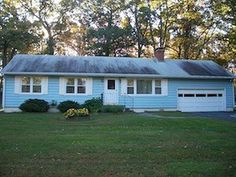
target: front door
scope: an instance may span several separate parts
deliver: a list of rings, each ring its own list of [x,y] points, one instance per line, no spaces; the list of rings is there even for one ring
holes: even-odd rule
[[[113,79],[114,78],[110,79],[105,79],[104,82],[104,95],[103,95],[104,97],[103,101],[105,105],[114,105],[118,104],[118,83],[119,85],[118,79]]]

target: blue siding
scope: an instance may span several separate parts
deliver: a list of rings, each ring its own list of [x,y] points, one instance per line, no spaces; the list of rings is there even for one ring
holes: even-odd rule
[[[168,95],[166,96],[120,96],[119,101],[120,104],[125,105],[128,107],[133,108],[150,108],[163,109],[176,109],[177,107],[177,90],[185,88],[186,89],[193,89],[200,88],[205,89],[209,88],[210,89],[225,89],[226,91],[226,107],[229,108],[233,108],[234,104],[234,98],[232,84],[233,83],[228,80],[202,80],[174,79],[169,79],[168,82]]]
[[[177,90],[179,89],[188,88],[192,89],[196,88],[200,88],[224,89],[226,90],[226,104],[227,108],[233,108],[234,104],[234,98],[232,84],[229,80],[202,80],[172,79],[168,79],[168,96],[120,96],[119,97],[119,104],[124,105],[131,108],[154,108],[159,109],[163,108],[176,109],[177,105]],[[48,77],[48,95],[32,95],[14,94],[14,76],[6,76],[5,79],[6,88],[5,95],[5,108],[17,108],[23,102],[28,99],[33,98],[43,99],[49,102],[55,99],[58,103],[62,101],[69,100],[73,100],[82,103],[86,100],[90,99],[94,97],[100,97],[103,92],[104,88],[104,83],[103,78],[93,78],[93,95],[78,96],[66,95],[59,95],[59,77]],[[120,95],[120,88],[119,90],[119,95]]]
[[[67,100],[73,100],[78,102],[82,104],[85,101],[94,97],[101,97],[104,88],[103,85],[103,79],[93,79],[93,95],[79,95],[81,96],[75,95],[60,95],[59,92],[59,78],[57,77],[49,77],[48,80],[48,94],[40,95],[31,95],[19,94],[15,94],[14,77],[10,76],[6,76],[5,79],[6,88],[5,95],[5,107],[8,108],[15,108],[19,107],[19,105],[25,101],[25,100],[33,98],[43,99],[49,102],[49,104],[52,100],[56,100],[58,103]]]

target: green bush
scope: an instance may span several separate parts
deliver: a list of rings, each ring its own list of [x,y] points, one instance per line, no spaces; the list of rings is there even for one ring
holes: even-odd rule
[[[64,101],[60,103],[57,107],[57,109],[61,110],[59,111],[63,113],[67,111],[68,110],[73,108],[74,109],[79,109],[80,108],[80,104],[74,101],[66,100],[68,101]]]
[[[102,105],[101,112],[107,112],[114,113],[123,112],[125,108],[125,106],[123,105],[104,105],[103,107]]]
[[[91,112],[99,112],[101,109],[103,105],[102,99],[100,98],[93,98],[89,100],[86,100],[84,104],[83,103],[82,107],[88,109],[90,113]]]
[[[49,108],[49,103],[47,101],[38,99],[29,99],[27,100],[23,103],[20,105],[19,109],[20,109],[25,112],[47,112]]]

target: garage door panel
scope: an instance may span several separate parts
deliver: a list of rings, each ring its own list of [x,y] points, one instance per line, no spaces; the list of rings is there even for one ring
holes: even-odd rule
[[[178,90],[178,97],[177,102],[178,106],[178,110],[185,112],[193,112],[212,111],[224,111],[226,110],[225,101],[225,97],[224,90],[205,90],[207,89],[202,90],[198,89],[197,90],[191,89],[193,90]]]

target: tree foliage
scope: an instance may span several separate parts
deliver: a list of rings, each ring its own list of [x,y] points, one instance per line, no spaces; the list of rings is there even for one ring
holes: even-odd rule
[[[213,59],[223,65],[228,61],[236,58],[236,0],[230,0],[225,1],[211,0],[204,1],[186,0],[94,0],[5,0],[1,2],[0,23],[0,35],[1,39],[0,44],[2,57],[5,65],[16,52],[21,53],[69,54],[88,55],[121,56],[146,57],[153,57],[154,50],[158,47],[164,47],[166,56],[170,58],[201,59]]]
[[[40,38],[40,36],[35,33],[37,29],[37,25],[36,24],[29,21],[26,16],[20,16],[14,4],[9,1],[2,1],[1,3],[0,18],[0,48],[2,59],[2,63],[3,67],[6,65],[16,52],[26,53],[29,52],[33,52]]]

